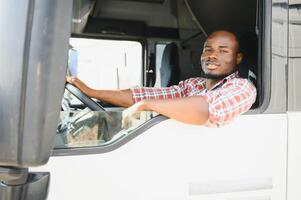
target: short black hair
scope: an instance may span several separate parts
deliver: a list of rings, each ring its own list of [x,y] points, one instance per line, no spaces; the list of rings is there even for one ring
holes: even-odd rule
[[[211,32],[208,36],[208,37],[214,33],[219,31],[223,31],[228,32],[232,34],[233,34],[234,37],[237,43],[237,53],[242,53],[241,44],[241,35],[238,31],[234,31],[230,29],[226,28],[221,28],[216,30]]]

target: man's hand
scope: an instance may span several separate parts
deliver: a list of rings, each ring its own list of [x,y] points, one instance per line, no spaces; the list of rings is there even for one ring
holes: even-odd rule
[[[135,123],[138,119],[139,121],[141,116],[141,111],[145,110],[144,109],[144,101],[141,101],[137,103],[126,109],[122,112],[122,128],[127,129],[132,127],[134,122]]]
[[[91,96],[92,89],[90,88],[84,83],[76,77],[72,76],[67,76],[66,79],[67,82],[75,86],[79,89],[84,93],[89,96]]]

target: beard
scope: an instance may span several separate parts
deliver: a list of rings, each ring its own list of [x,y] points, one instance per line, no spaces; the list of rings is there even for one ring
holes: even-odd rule
[[[204,75],[204,76],[206,79],[217,80],[221,80],[225,78],[236,71],[237,71],[237,70],[236,66],[231,72],[223,74],[219,74],[205,73],[203,69]]]
[[[206,79],[219,80],[223,79],[230,75],[231,74],[232,74],[232,72],[227,74],[217,74],[205,73],[204,76]]]

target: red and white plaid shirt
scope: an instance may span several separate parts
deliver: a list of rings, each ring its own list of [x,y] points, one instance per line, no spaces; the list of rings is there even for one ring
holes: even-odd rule
[[[135,103],[145,99],[167,99],[183,97],[196,96],[201,96],[205,98],[209,105],[209,118],[205,125],[205,126],[212,127],[220,126],[228,123],[234,119],[237,116],[249,110],[256,99],[256,89],[254,85],[246,79],[240,78],[237,71],[222,80],[216,84],[208,91],[206,90],[205,83],[206,79],[199,77],[195,78],[191,78],[181,82],[177,85],[171,86],[172,87],[159,88],[141,87],[137,86],[131,89],[133,97]]]

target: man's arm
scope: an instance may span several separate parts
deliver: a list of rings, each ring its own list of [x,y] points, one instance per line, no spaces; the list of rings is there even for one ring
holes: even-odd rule
[[[134,104],[132,93],[130,89],[120,90],[115,90],[117,91],[111,90],[95,90],[89,87],[77,78],[75,77],[67,77],[66,80],[69,83],[74,85],[78,88],[89,97],[95,98],[108,103],[119,106],[128,107]]]
[[[156,100],[144,100],[134,105],[135,109],[134,108],[133,113],[137,111],[152,111],[156,112],[173,119],[186,123],[198,125],[204,125],[207,121],[209,117],[209,106],[207,102],[204,97],[198,96],[193,97],[188,97],[172,99]]]
[[[182,122],[191,124],[202,125],[206,123],[208,119],[209,115],[209,107],[204,97],[198,96],[196,97],[185,97],[179,98],[163,99],[159,100],[155,99],[142,100],[135,104],[131,110],[133,114],[138,111],[153,111],[161,114],[168,117]],[[83,92],[90,97],[105,101],[112,104],[127,107],[132,106],[134,103],[132,92],[130,89],[116,91],[108,90],[95,90],[90,88],[77,78],[75,77],[67,77],[67,82],[71,83],[77,87]]]

